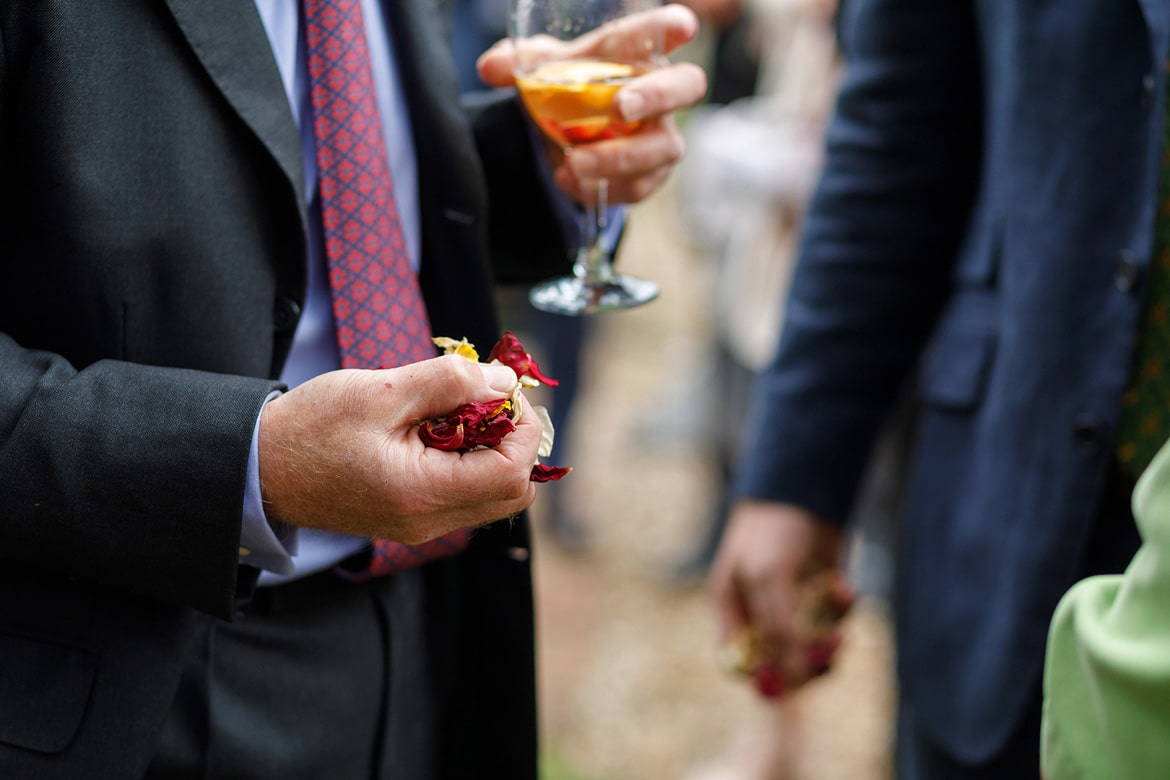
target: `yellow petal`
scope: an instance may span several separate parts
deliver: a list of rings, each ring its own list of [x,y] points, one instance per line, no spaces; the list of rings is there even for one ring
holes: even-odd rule
[[[432,340],[435,345],[444,351],[444,354],[458,354],[474,362],[478,362],[479,356],[473,345],[465,338],[457,341],[448,337],[433,337]]]

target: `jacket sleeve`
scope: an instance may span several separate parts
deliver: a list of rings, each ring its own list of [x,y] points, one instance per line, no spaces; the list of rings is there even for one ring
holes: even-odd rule
[[[469,112],[486,181],[489,207],[489,242],[496,279],[502,283],[532,282],[567,272],[570,268],[569,240],[561,217],[551,200],[550,182],[540,168],[533,140],[535,136],[514,90],[497,90],[464,96],[464,106]]]
[[[247,456],[256,414],[275,382],[180,369],[153,367],[104,359],[77,371],[60,356],[24,348],[0,333],[0,561],[45,570],[66,579],[90,582],[226,616],[231,612],[238,568],[238,548]]]
[[[739,496],[793,503],[839,523],[846,518],[877,431],[911,371],[947,296],[951,267],[968,218],[977,181],[982,118],[979,57],[973,10],[969,2],[938,3],[931,0],[850,0],[842,5],[841,36],[846,71],[827,138],[826,164],[807,219],[776,358],[758,382],[748,421],[748,446],[741,461],[735,491]]]

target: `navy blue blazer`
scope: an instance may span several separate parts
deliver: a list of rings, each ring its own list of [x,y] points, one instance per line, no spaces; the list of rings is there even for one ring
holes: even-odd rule
[[[891,404],[909,383],[921,408],[906,478],[897,616],[901,688],[928,734],[960,758],[979,760],[999,750],[1037,695],[1048,619],[1060,595],[1077,579],[1113,457],[1113,438],[1142,310],[1143,276],[1152,256],[1163,119],[1170,1],[850,0],[843,6],[842,33],[848,67],[828,140],[827,164],[809,216],[777,359],[760,382],[758,425],[738,486],[740,494],[795,503],[837,521],[847,518],[871,444]]]

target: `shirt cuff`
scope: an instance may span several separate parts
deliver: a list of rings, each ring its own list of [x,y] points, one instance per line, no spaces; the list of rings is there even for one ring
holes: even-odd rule
[[[252,437],[247,468],[239,552],[240,563],[284,575],[292,574],[296,570],[291,557],[296,553],[296,528],[277,522],[269,522],[264,511],[260,481],[258,455],[258,446],[260,415],[258,414]],[[265,405],[282,393],[275,391],[265,399]]]

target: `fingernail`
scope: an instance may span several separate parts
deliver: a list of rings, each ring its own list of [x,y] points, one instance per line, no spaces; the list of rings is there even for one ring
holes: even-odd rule
[[[593,176],[598,167],[598,161],[596,155],[578,149],[573,151],[568,157],[569,165],[576,176],[589,178]]]
[[[629,122],[636,121],[642,119],[645,106],[645,98],[638,92],[627,89],[620,91],[617,95],[617,100],[619,111],[623,119]]]
[[[518,383],[517,375],[511,368],[501,365],[480,364],[480,367],[488,384],[492,389],[502,393],[510,393]]]

